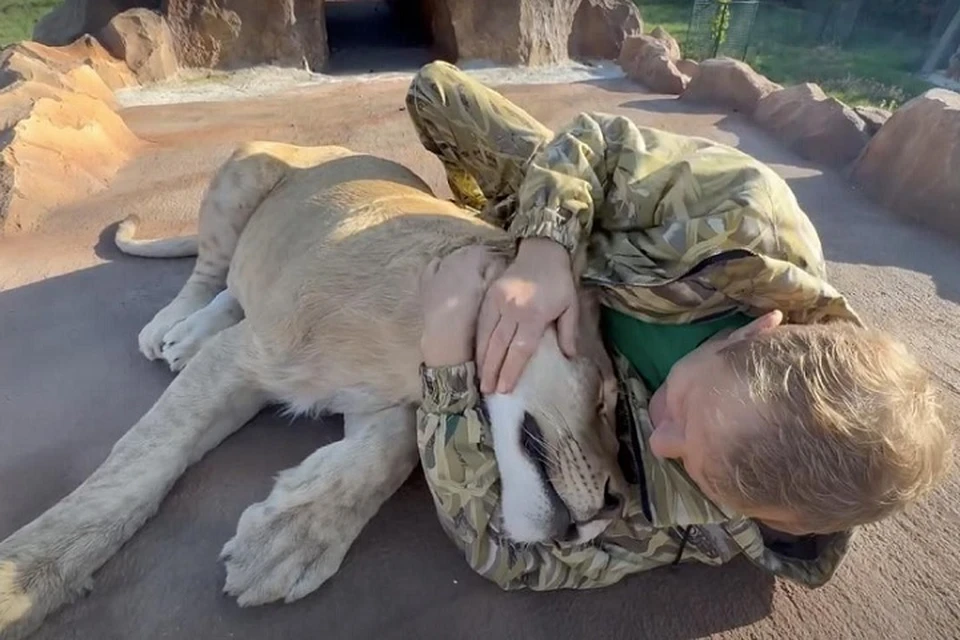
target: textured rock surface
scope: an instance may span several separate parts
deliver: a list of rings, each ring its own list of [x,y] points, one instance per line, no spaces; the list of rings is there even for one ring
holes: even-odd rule
[[[140,7],[161,11],[169,26],[178,64],[183,67],[228,69],[263,64],[323,70],[329,57],[324,0],[66,0],[40,21],[35,32],[36,40],[57,45],[69,43],[84,33],[100,33],[114,17],[128,9]],[[451,0],[385,0],[400,12],[398,21],[422,11],[434,41],[434,56],[448,60],[486,60],[501,64],[548,65],[574,58],[618,59],[624,38],[642,34],[643,25],[639,10],[631,0]],[[158,56],[137,54],[133,59],[140,78],[149,81],[169,74],[169,65],[158,62]],[[141,24],[132,26],[128,15],[126,30],[142,30],[150,42],[159,42],[164,36],[138,12]],[[657,37],[663,38],[673,58],[679,58],[679,46],[669,35],[659,29]],[[110,49],[116,53],[121,47],[113,39]]]
[[[750,66],[742,62],[727,58],[704,60],[699,66],[699,70],[680,99],[711,104],[727,107],[751,116],[761,99],[782,87],[753,70]]]
[[[101,189],[141,144],[116,112],[113,89],[136,84],[136,79],[123,62],[114,58],[93,38],[86,36],[66,47],[50,47],[34,42],[24,42],[8,48],[0,55],[0,234],[33,229],[47,213]]]
[[[54,88],[83,93],[113,105],[113,89],[136,84],[136,80],[122,62],[111,57],[93,38],[86,37],[67,47],[50,47],[34,42],[23,42],[6,48],[0,56],[0,90],[20,82],[34,82],[48,85]]]
[[[154,82],[174,76],[179,71],[172,34],[163,17],[158,13],[145,9],[131,9],[115,16],[98,35],[98,39],[112,56],[124,62],[140,83]]]
[[[663,43],[671,60],[677,60],[681,59],[682,55],[680,46],[676,39],[667,31],[662,26],[658,26],[649,34],[653,37]]]
[[[643,24],[639,10],[633,0],[582,0],[576,12],[568,42],[568,51],[571,58],[618,60],[625,38],[643,34]]]
[[[699,73],[699,63],[695,61],[687,59],[679,59],[675,63],[679,71],[692,79]]]
[[[761,125],[807,159],[835,166],[845,165],[856,159],[869,139],[866,124],[854,110],[836,99],[826,95],[818,85],[809,83],[791,87],[769,94],[761,100],[754,114],[754,119]]]
[[[684,92],[690,78],[679,71],[666,43],[650,35],[629,37],[624,43],[619,60],[619,64],[629,78],[644,85],[653,92],[678,95]]]
[[[934,89],[913,100],[893,114],[871,141],[853,169],[851,178],[877,201],[905,216],[916,219],[960,239],[960,94],[942,89]]]
[[[444,7],[439,12],[449,17],[457,48],[459,59],[482,59],[504,64],[518,64],[541,65],[557,63],[568,59],[568,42],[572,33],[575,14],[582,0],[491,0],[481,3],[474,0],[435,0]]]
[[[861,119],[865,122],[869,136],[875,135],[891,116],[892,112],[888,110],[876,107],[868,106],[858,106],[853,109]]]
[[[56,46],[69,44],[85,34],[95,34],[106,25],[118,13],[130,8],[141,7],[159,10],[162,0],[64,0],[60,4],[38,21],[33,30],[33,40],[45,44]]]
[[[188,67],[233,68],[258,64],[274,64],[282,66],[308,67],[314,70],[322,69],[328,57],[328,52],[323,0],[164,0],[164,14],[174,35],[175,47],[180,64]]]
[[[432,35],[434,55],[438,58],[451,62],[456,62],[459,56],[457,37],[453,24],[449,6],[445,0],[420,0],[420,9]]]
[[[52,210],[100,190],[140,145],[139,141],[108,103],[98,97],[35,80],[17,81],[0,92],[0,234],[31,230]]]

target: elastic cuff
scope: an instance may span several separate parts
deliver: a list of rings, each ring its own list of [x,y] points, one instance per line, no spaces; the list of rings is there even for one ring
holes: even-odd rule
[[[545,209],[515,216],[510,232],[518,238],[544,238],[552,240],[564,246],[571,255],[575,253],[579,238],[579,229],[576,222],[570,221],[563,221],[558,211],[549,211]]]
[[[479,395],[476,378],[476,365],[472,361],[463,364],[443,367],[431,367],[421,364],[420,370],[422,391],[422,410],[428,413],[436,413],[457,414],[474,407],[478,403]]]

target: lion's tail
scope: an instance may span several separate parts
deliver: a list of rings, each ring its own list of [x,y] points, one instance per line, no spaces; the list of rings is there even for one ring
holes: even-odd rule
[[[130,215],[120,223],[115,234],[115,243],[119,250],[128,255],[151,258],[172,258],[196,256],[198,252],[198,237],[194,235],[147,240],[137,239],[136,234],[140,221],[136,215]]]

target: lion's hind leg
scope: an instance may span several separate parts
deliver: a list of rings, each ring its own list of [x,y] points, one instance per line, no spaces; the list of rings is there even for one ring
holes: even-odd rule
[[[226,286],[228,269],[241,234],[254,212],[291,168],[282,155],[286,146],[263,142],[253,142],[241,146],[222,166],[214,177],[201,205],[198,223],[198,255],[193,271],[177,296],[144,327],[138,338],[140,350],[149,360],[164,359],[165,337],[176,325],[208,305]]]
[[[162,500],[186,468],[251,419],[269,400],[257,376],[250,332],[244,321],[213,336],[152,407],[114,446],[107,458],[80,487],[0,543],[0,639],[22,638],[38,626],[47,615],[84,592],[92,582],[92,575],[156,512]]]
[[[162,357],[168,364],[172,371],[180,371],[209,339],[221,331],[240,322],[245,317],[239,303],[226,288],[218,294],[208,305],[190,315],[167,332],[163,338]]]

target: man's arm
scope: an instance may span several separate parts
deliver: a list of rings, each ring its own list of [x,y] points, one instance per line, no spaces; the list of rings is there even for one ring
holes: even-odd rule
[[[448,534],[461,550],[473,570],[507,590],[523,589],[544,590],[600,587],[615,583],[627,574],[645,568],[646,559],[636,556],[613,557],[609,552],[609,545],[590,545],[566,548],[545,544],[515,545],[501,536],[495,520],[500,500],[500,478],[492,445],[489,426],[478,407],[479,395],[476,384],[475,367],[472,362],[459,365],[431,368],[425,366],[421,369],[424,398],[418,413],[417,441],[423,468],[441,523]]]
[[[612,192],[619,200],[623,194],[617,189],[618,177],[634,175],[637,155],[644,146],[640,133],[630,120],[621,117],[581,114],[531,158],[519,189],[517,210],[509,226],[510,231],[521,238],[517,259],[490,288],[480,312],[476,356],[482,374],[481,387],[484,392],[511,392],[548,326],[556,321],[561,348],[568,357],[575,355],[577,319],[578,314],[575,282],[579,278],[587,242],[596,221],[616,209],[606,203]]]
[[[583,113],[563,129],[531,159],[519,191],[517,208],[509,228],[519,238],[550,238],[568,250],[575,265],[575,256],[588,239],[597,217],[606,214],[604,206],[608,194],[616,184],[618,174],[625,171],[632,176],[633,169],[630,162],[644,145],[635,124],[625,117]]]
[[[475,366],[470,358],[476,315],[487,282],[496,276],[498,267],[483,247],[468,247],[429,264],[420,280],[424,330],[421,340],[421,367],[422,403],[418,410],[417,442],[422,465],[443,527],[464,553],[471,568],[506,589],[529,588],[533,589],[584,588],[613,584],[624,576],[663,563],[651,552],[649,523],[643,518],[641,506],[628,499],[624,506],[624,518],[613,523],[604,538],[579,547],[558,546],[553,544],[515,545],[502,537],[499,527],[500,479],[489,425],[480,409]]]

